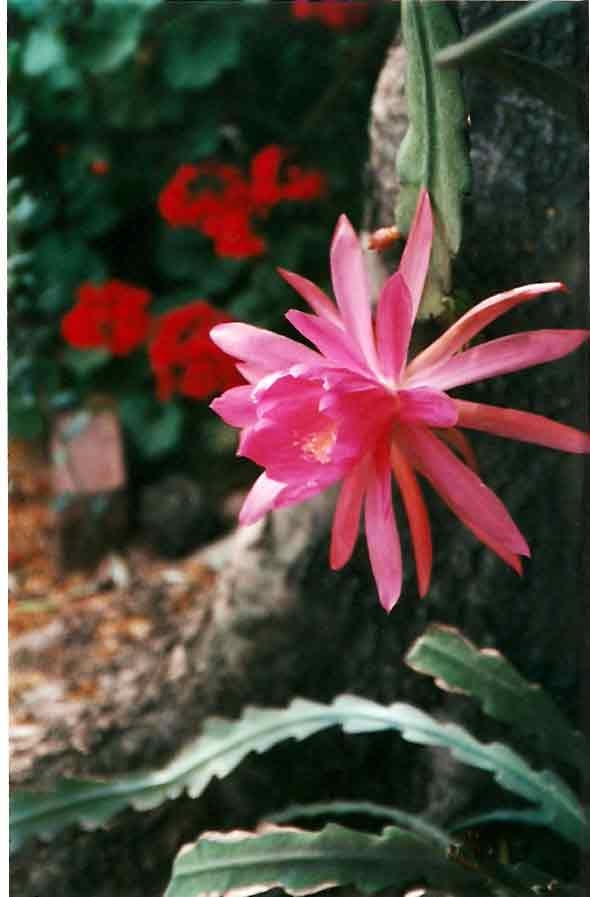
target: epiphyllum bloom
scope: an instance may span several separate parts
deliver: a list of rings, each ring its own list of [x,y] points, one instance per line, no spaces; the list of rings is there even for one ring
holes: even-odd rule
[[[429,264],[433,227],[429,195],[423,190],[398,271],[384,285],[373,324],[361,246],[346,216],[339,218],[331,248],[331,271],[337,306],[311,282],[294,273],[279,271],[286,281],[309,303],[315,315],[291,309],[285,317],[316,349],[246,324],[232,323],[213,328],[211,337],[224,351],[243,362],[238,367],[250,384],[229,390],[211,405],[228,424],[242,428],[239,452],[265,468],[248,495],[240,515],[241,523],[251,524],[272,509],[297,503],[343,480],[333,520],[330,560],[333,570],[346,564],[356,542],[363,506],[366,541],[381,603],[388,612],[400,596],[402,577],[400,545],[392,504],[391,475],[396,479],[409,522],[421,596],[427,592],[431,573],[432,549],[429,520],[416,473],[427,479],[454,513],[485,544],[520,573],[520,555],[530,555],[526,541],[502,503],[474,472],[470,447],[458,426],[577,453],[590,451],[590,437],[570,427],[530,413],[450,398],[448,389],[563,357],[587,339],[587,330],[543,330],[507,336],[460,351],[484,327],[516,305],[546,293],[565,289],[561,283],[532,284],[493,296],[475,306],[411,362],[407,360],[409,342]]]

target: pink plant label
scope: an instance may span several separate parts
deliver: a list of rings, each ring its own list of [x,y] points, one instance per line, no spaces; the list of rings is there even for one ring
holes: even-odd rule
[[[61,495],[66,493],[87,494],[114,491],[124,486],[126,481],[121,433],[117,417],[111,410],[97,413],[83,410],[61,414],[56,420],[51,442],[51,453],[53,468],[54,494]]]

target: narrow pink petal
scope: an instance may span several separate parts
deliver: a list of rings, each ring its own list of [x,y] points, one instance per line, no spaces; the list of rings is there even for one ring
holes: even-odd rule
[[[414,389],[400,390],[397,394],[397,399],[399,403],[398,412],[398,418],[400,422],[421,424],[436,427],[452,427],[457,423],[458,415],[454,400],[441,391],[424,387],[419,387]]]
[[[572,352],[588,339],[590,331],[582,330],[540,330],[506,336],[475,347],[453,357],[436,368],[429,371],[415,374],[406,381],[406,385],[416,386],[423,382],[432,387],[444,390],[519,370],[558,359]]]
[[[434,228],[432,210],[428,192],[422,187],[419,196],[414,217],[398,270],[402,276],[409,290],[412,301],[412,323],[417,313],[428,271]]]
[[[344,479],[335,510],[331,534],[330,557],[330,565],[333,570],[338,570],[346,564],[351,556],[357,539],[363,498],[365,493],[367,478],[367,459],[363,459]]]
[[[484,533],[489,545],[496,544],[511,553],[529,556],[529,550],[525,540],[503,504],[493,492],[438,439],[428,429],[405,426],[396,436],[412,463],[428,480],[461,521],[479,537]]]
[[[380,603],[388,613],[400,597],[402,581],[402,570],[401,551],[398,532],[393,511],[390,462],[387,443],[382,443],[377,450],[368,477],[365,501],[365,530],[370,562],[376,582]]]
[[[535,299],[546,293],[568,290],[563,284],[558,282],[549,282],[522,286],[493,296],[477,304],[465,314],[428,347],[417,356],[408,367],[408,376],[427,370],[452,356],[484,328],[499,317],[521,303]]]
[[[479,540],[493,551],[509,566],[521,577],[523,570],[521,560],[519,556],[509,551],[497,541],[493,539],[484,531],[480,530],[477,526],[472,524],[470,528],[473,533]]]
[[[256,409],[252,399],[253,386],[239,386],[227,390],[220,396],[211,402],[210,406],[222,419],[225,423],[235,427],[246,427],[256,422]]]
[[[330,320],[312,315],[296,310],[290,310],[284,315],[287,319],[303,336],[311,341],[324,356],[335,363],[351,370],[372,376],[359,349],[347,332],[334,324]]]
[[[451,427],[437,431],[437,435],[460,454],[468,466],[476,473],[478,473],[478,466],[476,456],[470,442],[467,438],[460,430]],[[454,403],[457,404],[457,399]]]
[[[255,385],[269,373],[263,366],[243,363],[237,363],[235,367],[248,383]]]
[[[383,288],[378,305],[376,327],[378,353],[381,365],[381,369],[385,377],[398,381],[405,366],[412,326],[412,301],[410,293],[401,274],[397,272],[388,279]]]
[[[278,335],[270,331],[242,323],[219,324],[211,329],[210,336],[214,343],[229,355],[269,371],[285,368],[293,364],[302,363],[317,363],[318,355],[312,350],[286,337]]]
[[[337,326],[342,329],[343,325],[340,315],[333,301],[318,287],[313,282],[302,276],[279,267],[277,270],[279,274],[310,306],[315,313],[319,316],[330,321]]]
[[[414,552],[417,574],[418,588],[420,597],[424,597],[428,591],[431,576],[432,564],[432,544],[430,524],[427,510],[419,484],[410,464],[401,450],[396,444],[392,443],[390,451],[390,457],[394,475],[398,484],[408,519]]]
[[[240,524],[245,525],[253,524],[266,515],[274,506],[274,504],[280,494],[285,488],[285,484],[273,480],[267,477],[266,473],[262,473],[255,482],[247,496],[240,512],[239,519]]]
[[[563,451],[580,454],[590,452],[590,435],[574,428],[554,421],[543,416],[514,409],[502,408],[460,400],[455,400],[459,416],[459,425],[465,427],[490,433],[502,437],[536,444]]]
[[[378,367],[372,325],[369,285],[361,245],[355,232],[345,215],[341,215],[337,224],[331,246],[331,268],[334,291],[346,330],[358,345],[371,369],[376,371]]]

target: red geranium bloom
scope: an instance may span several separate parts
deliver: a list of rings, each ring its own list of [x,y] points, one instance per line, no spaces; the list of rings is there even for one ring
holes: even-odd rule
[[[362,25],[368,16],[368,2],[355,2],[355,0],[314,0],[293,0],[291,10],[294,17],[298,19],[317,19],[329,27],[338,30],[344,30]]]
[[[62,318],[61,327],[63,336],[69,344],[79,349],[98,348],[105,347],[114,355],[126,355],[140,344],[146,337],[150,321],[146,308],[151,299],[151,295],[148,291],[117,280],[112,280],[100,285],[86,283],[81,285],[77,292],[77,304]]]
[[[221,257],[246,258],[261,255],[266,249],[265,241],[253,228],[253,218],[267,215],[271,208],[282,200],[312,200],[325,193],[325,180],[319,172],[302,170],[299,166],[287,166],[283,171],[283,164],[288,152],[277,145],[270,145],[255,155],[251,163],[249,180],[234,166],[211,161],[195,165],[182,165],[160,194],[158,204],[163,218],[173,227],[193,227],[214,241],[215,252]]]
[[[199,179],[204,176],[212,176],[216,174],[220,177],[219,172],[213,172],[210,165],[206,163],[200,166],[190,165],[181,165],[171,180],[160,193],[158,204],[161,215],[172,227],[187,226],[199,226],[214,211],[218,209],[219,203],[219,194],[210,187],[196,192],[196,185]]]
[[[288,154],[284,148],[273,144],[260,150],[251,161],[251,188],[252,202],[257,211],[264,212],[283,200],[311,200],[321,197],[325,192],[325,180],[322,174],[316,171],[305,171],[297,165],[283,166]]]
[[[237,259],[259,256],[265,252],[266,246],[265,240],[253,231],[247,211],[239,208],[232,209],[223,209],[217,216],[209,218],[202,230],[214,240],[215,251],[218,256]]]
[[[197,399],[205,399],[228,388],[244,382],[236,368],[235,361],[213,343],[208,334],[215,324],[230,322],[231,318],[201,299],[164,315],[158,321],[154,338],[149,349],[150,362],[157,381],[157,394],[160,401],[166,401],[176,392]]]

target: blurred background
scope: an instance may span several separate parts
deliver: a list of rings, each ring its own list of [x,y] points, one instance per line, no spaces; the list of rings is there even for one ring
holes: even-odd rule
[[[144,0],[123,3],[9,0],[9,413],[14,501],[18,496],[18,465],[34,469],[32,492],[54,483],[53,512],[63,519],[56,549],[62,568],[92,565],[108,546],[140,531],[166,554],[181,554],[219,530],[236,509],[222,504],[230,491],[252,481],[254,470],[234,460],[235,436],[207,409],[210,399],[241,379],[233,366],[207,339],[210,325],[231,318],[283,330],[283,313],[300,300],[274,271],[278,264],[327,285],[327,248],[335,220],[342,210],[360,227],[367,152],[367,115],[374,83],[398,22],[398,5],[331,2],[167,2]],[[14,538],[11,567],[18,569],[31,545],[21,550]],[[112,492],[125,491],[125,509],[113,508]],[[38,451],[31,462],[24,459],[33,444]],[[80,495],[95,497],[76,510]],[[42,476],[43,461],[54,466]],[[163,490],[148,491],[164,479]]]

